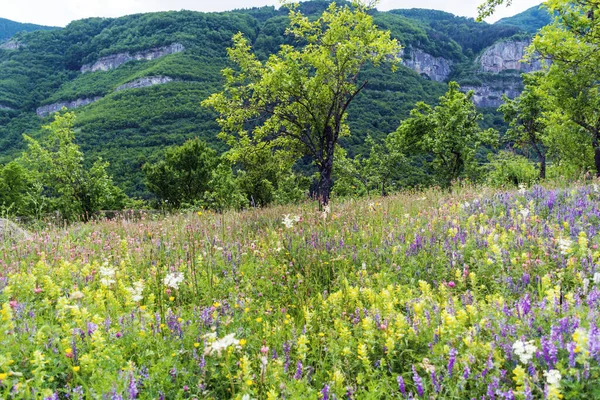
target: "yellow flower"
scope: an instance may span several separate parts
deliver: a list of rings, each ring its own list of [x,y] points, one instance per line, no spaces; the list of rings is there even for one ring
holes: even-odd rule
[[[202,215],[203,215],[201,211],[198,211],[197,214],[200,218]]]
[[[8,376],[8,374],[6,373],[0,373],[0,381],[6,380]]]
[[[246,345],[247,341],[246,339],[240,339],[239,341],[239,345],[243,347],[244,346]]]
[[[197,348],[200,346],[200,343],[196,342],[195,344],[194,342],[194,347]]]
[[[221,306],[222,305],[218,302],[215,302],[213,305],[213,307],[217,308]]]
[[[247,386],[251,386],[253,383],[253,381],[249,379],[246,381]]]
[[[169,299],[169,301],[174,301],[175,299],[175,297],[174,296],[170,296]]]
[[[73,372],[79,372],[80,370],[80,366],[73,366],[72,368]]]
[[[256,322],[259,323],[261,323],[263,321],[262,317],[258,317],[257,319],[256,317]]]

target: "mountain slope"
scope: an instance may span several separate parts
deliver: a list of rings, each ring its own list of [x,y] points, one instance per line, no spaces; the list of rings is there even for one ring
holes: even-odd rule
[[[24,45],[18,50],[0,49],[0,163],[16,157],[24,146],[22,132],[37,136],[41,125],[48,122],[48,114],[64,105],[77,112],[77,139],[90,158],[100,156],[111,162],[111,171],[120,185],[131,195],[145,195],[141,167],[143,163],[156,157],[165,146],[179,143],[197,135],[221,151],[226,149],[216,137],[218,130],[214,114],[200,107],[200,102],[222,87],[220,70],[228,65],[226,50],[234,34],[241,31],[250,39],[257,54],[263,59],[292,39],[284,35],[287,22],[287,12],[270,7],[222,13],[168,12],[133,15],[114,19],[94,18],[73,22],[63,29],[18,34],[13,40]],[[351,155],[365,151],[363,143],[367,135],[380,138],[395,130],[417,101],[434,102],[446,91],[445,83],[460,65],[472,65],[480,50],[500,39],[506,39],[522,31],[514,27],[497,27],[446,14],[425,13],[421,10],[374,12],[375,21],[382,29],[388,29],[405,47],[406,65],[395,72],[366,69],[363,78],[369,80],[369,86],[351,107],[349,121],[353,135],[344,142]],[[318,15],[328,5],[329,1],[318,0],[301,3],[304,13]],[[489,113],[490,125],[499,122]]]
[[[26,23],[21,23],[2,18],[0,18],[0,43],[10,38],[19,32],[27,32],[41,30],[46,30],[57,29],[52,27],[38,25]]]
[[[517,15],[499,20],[494,24],[497,25],[512,26],[517,27],[529,33],[535,33],[541,28],[551,23],[552,21],[551,15],[541,6],[535,6]]]

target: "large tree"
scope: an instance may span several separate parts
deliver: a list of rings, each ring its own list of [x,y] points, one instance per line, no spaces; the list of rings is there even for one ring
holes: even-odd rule
[[[539,86],[536,77],[540,78],[544,75],[535,74],[531,75],[524,75],[525,87],[521,95],[514,99],[503,96],[504,104],[499,109],[504,115],[504,119],[509,125],[509,129],[506,136],[508,140],[512,141],[516,146],[533,150],[540,163],[539,175],[540,179],[546,179],[546,144],[544,143],[546,130],[546,122],[544,119],[546,97]]]
[[[456,82],[450,82],[448,92],[440,98],[439,105],[432,107],[422,102],[418,103],[411,112],[410,117],[403,121],[397,131],[391,134],[388,140],[396,146],[399,151],[405,154],[411,154],[422,153],[428,155],[430,160],[429,164],[439,184],[444,187],[450,187],[453,181],[466,176],[472,168],[478,148],[483,144],[491,144],[495,142],[497,133],[492,129],[484,131],[479,127],[479,121],[484,117],[477,110],[472,100],[473,92],[463,93]]]
[[[556,15],[554,23],[541,29],[534,39],[529,54],[538,54],[549,62],[546,75],[541,81],[542,89],[550,102],[549,121],[567,121],[579,127],[580,132],[584,134],[585,140],[593,149],[596,172],[600,177],[600,54],[598,50],[600,45],[600,13],[598,0],[554,0],[544,3],[550,12]],[[579,134],[572,139],[579,140]]]
[[[338,6],[334,3],[317,19],[312,20],[300,13],[294,6],[290,5],[288,34],[296,40],[295,45],[282,45],[279,52],[262,62],[253,53],[249,42],[241,33],[233,37],[234,45],[227,51],[236,68],[224,70],[225,86],[222,92],[213,95],[202,104],[216,110],[220,115],[218,119],[222,129],[220,136],[232,147],[232,158],[259,149],[267,148],[275,152],[285,152],[296,157],[306,155],[311,157],[319,171],[319,195],[323,204],[329,203],[335,150],[339,137],[350,134],[346,119],[348,107],[368,83],[360,79],[360,72],[366,64],[378,65],[384,62],[397,63],[400,49],[398,42],[390,37],[390,33],[379,30],[368,12],[370,7],[356,0],[351,6]]]

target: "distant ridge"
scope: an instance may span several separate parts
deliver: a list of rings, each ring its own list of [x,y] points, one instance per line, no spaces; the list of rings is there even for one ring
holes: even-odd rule
[[[45,30],[58,29],[53,27],[31,24],[27,23],[21,23],[6,19],[0,17],[0,43],[10,38],[19,32],[29,32],[39,30]]]
[[[551,23],[552,21],[551,15],[543,7],[542,9],[541,4],[514,16],[502,19],[496,22],[497,25],[510,25],[518,27],[529,33],[534,33],[543,27]]]

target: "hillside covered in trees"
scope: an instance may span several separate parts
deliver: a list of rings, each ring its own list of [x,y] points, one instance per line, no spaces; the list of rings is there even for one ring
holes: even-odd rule
[[[38,138],[41,126],[48,123],[50,114],[64,106],[76,112],[77,141],[90,160],[100,157],[110,162],[109,170],[120,187],[129,195],[146,196],[148,192],[143,183],[142,165],[157,160],[166,146],[182,144],[187,139],[199,137],[220,153],[227,148],[216,136],[219,130],[213,112],[200,106],[200,102],[223,86],[221,70],[228,65],[227,52],[234,34],[241,32],[249,39],[257,55],[263,60],[293,39],[284,34],[288,21],[287,10],[264,7],[223,13],[167,12],[133,15],[120,18],[92,18],[73,22],[63,29],[18,34],[12,38],[13,48],[0,50],[0,163],[8,162],[20,154],[25,146],[22,133]],[[396,71],[367,69],[360,73],[369,84],[352,105],[349,124],[353,134],[341,142],[351,156],[368,153],[366,138],[382,139],[395,130],[419,100],[433,105],[445,91],[450,78],[464,83],[489,79],[475,65],[480,54],[499,40],[528,37],[526,29],[510,25],[491,25],[437,11],[423,10],[396,10],[388,12],[374,12],[375,23],[403,44],[406,63]],[[314,18],[328,7],[329,1],[316,0],[301,3],[302,12]],[[502,126],[502,117],[491,109],[484,111],[484,126]],[[434,74],[440,69],[448,69],[439,76]]]
[[[42,30],[48,30],[57,29],[57,28],[27,23],[21,23],[10,20],[4,18],[0,18],[0,43],[10,38],[16,34],[20,32],[28,32]]]

